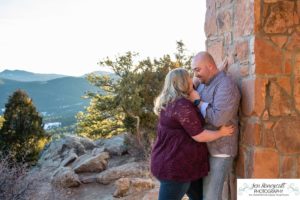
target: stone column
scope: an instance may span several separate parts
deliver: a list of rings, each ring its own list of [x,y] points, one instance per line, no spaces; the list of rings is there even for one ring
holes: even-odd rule
[[[233,174],[241,178],[300,178],[300,0],[207,0],[207,7],[205,27],[207,49],[213,56],[218,64],[227,56],[229,61],[229,73],[236,79],[242,94],[242,100],[240,110],[240,134],[239,155],[237,159],[235,170]],[[231,179],[231,192],[224,194],[224,199],[235,199],[235,176]]]

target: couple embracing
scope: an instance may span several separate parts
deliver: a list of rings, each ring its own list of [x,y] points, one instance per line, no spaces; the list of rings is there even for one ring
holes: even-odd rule
[[[186,193],[190,200],[221,200],[223,185],[226,177],[232,168],[233,160],[237,153],[238,133],[238,111],[240,99],[240,93],[236,84],[224,71],[219,71],[211,55],[206,52],[200,52],[193,59],[192,64],[192,68],[194,75],[194,80],[200,80],[200,85],[196,84],[185,69],[179,68],[172,70],[167,74],[162,91],[155,101],[154,111],[159,117],[159,122],[157,128],[157,137],[151,153],[151,170],[154,176],[160,181],[159,200],[180,200]]]

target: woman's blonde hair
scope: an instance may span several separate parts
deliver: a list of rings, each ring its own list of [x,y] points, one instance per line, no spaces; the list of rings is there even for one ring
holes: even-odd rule
[[[190,79],[188,71],[182,68],[178,68],[170,71],[169,72],[166,77],[165,80],[163,88],[159,96],[155,99],[154,104],[154,113],[158,115],[161,111],[163,109],[170,103],[177,99],[181,97],[183,97],[187,98],[192,88],[191,88],[189,79]]]

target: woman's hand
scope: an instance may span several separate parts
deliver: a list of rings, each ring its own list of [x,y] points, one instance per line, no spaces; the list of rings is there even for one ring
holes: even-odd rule
[[[219,129],[220,135],[225,136],[231,136],[233,134],[235,127],[233,125],[227,126],[224,125]]]
[[[197,77],[193,76],[192,81],[193,79],[193,84],[195,89],[197,89],[200,84],[201,84],[201,80]]]
[[[192,90],[189,95],[189,100],[193,102],[195,101],[193,100],[200,99],[201,99],[199,94],[196,90]]]

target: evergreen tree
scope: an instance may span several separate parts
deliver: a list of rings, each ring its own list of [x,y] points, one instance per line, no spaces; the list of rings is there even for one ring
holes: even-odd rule
[[[177,51],[174,59],[170,55],[166,55],[158,59],[152,59],[148,58],[137,61],[138,54],[129,52],[124,55],[115,58],[114,60],[107,58],[99,62],[99,64],[112,68],[117,77],[102,76],[98,76],[94,74],[89,75],[87,78],[92,84],[98,87],[103,92],[93,93],[88,93],[86,98],[91,98],[91,104],[85,111],[78,114],[77,132],[81,135],[96,137],[107,137],[125,130],[135,134],[136,138],[140,141],[144,132],[148,132],[143,136],[147,136],[154,133],[157,117],[153,112],[153,106],[154,100],[158,95],[161,90],[166,74],[172,69],[179,67],[190,68],[191,56],[185,55],[184,45],[181,41],[177,43]]]
[[[0,131],[1,129],[4,121],[4,117],[0,115]]]
[[[43,138],[45,134],[43,127],[42,118],[36,110],[31,98],[22,90],[17,90],[9,97],[8,102],[5,106],[4,119],[5,120],[2,127],[0,131],[0,147],[3,152],[11,153],[17,161],[34,162],[37,158],[39,152],[38,145],[39,140]]]

